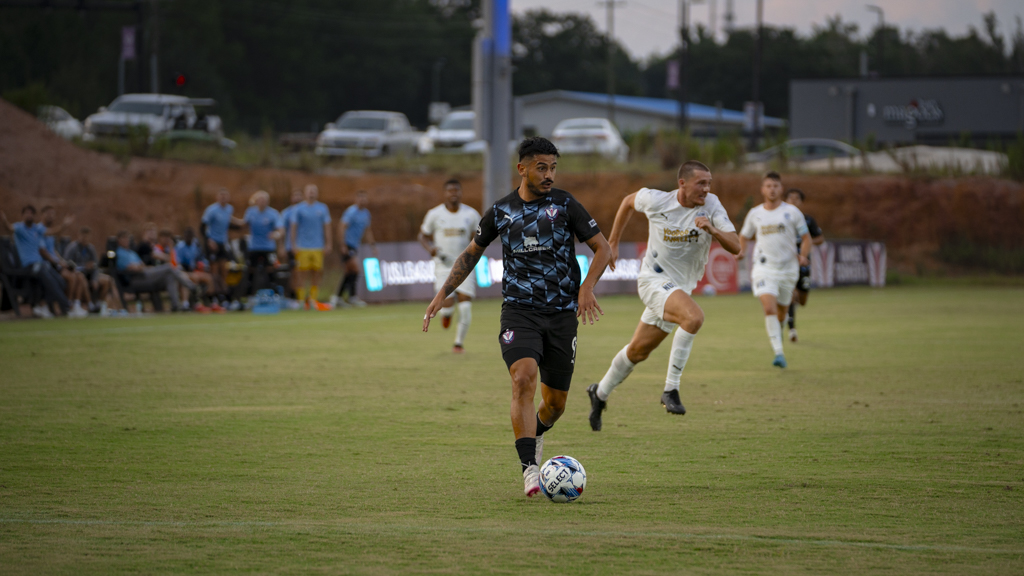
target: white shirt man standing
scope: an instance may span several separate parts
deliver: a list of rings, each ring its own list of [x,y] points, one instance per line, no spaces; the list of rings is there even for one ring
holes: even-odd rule
[[[678,393],[681,376],[691,351],[693,341],[704,320],[703,312],[689,295],[704,275],[712,241],[716,240],[730,253],[738,253],[740,245],[735,229],[717,196],[710,194],[711,174],[709,168],[700,162],[690,161],[683,164],[677,173],[679,190],[667,192],[645,188],[626,197],[619,207],[609,242],[612,252],[612,269],[618,254],[618,244],[623,230],[634,211],[643,213],[649,220],[649,238],[638,281],[638,293],[646,307],[630,343],[617,353],[602,381],[587,388],[591,401],[590,424],[593,431],[600,431],[602,426],[601,412],[605,409],[609,394],[675,329],[662,403],[670,414],[686,414]]]
[[[481,219],[481,215],[473,208],[461,203],[462,193],[461,183],[456,179],[450,179],[445,183],[443,193],[444,202],[430,210],[426,215],[418,236],[419,243],[433,256],[435,277],[434,289],[438,291],[442,288],[451,271],[452,265],[473,239],[474,232]],[[440,312],[443,327],[447,329],[455,312],[457,299],[459,318],[453,349],[453,353],[463,353],[464,349],[463,345],[472,319],[472,300],[475,296],[476,283],[472,273],[462,284],[457,287],[454,294],[446,300]]]
[[[745,256],[747,242],[756,238],[751,274],[752,292],[761,302],[765,316],[766,329],[775,357],[772,365],[782,368],[788,366],[784,355],[781,323],[785,320],[799,276],[800,266],[808,266],[812,240],[804,216],[798,208],[783,201],[783,187],[780,175],[775,172],[769,172],[763,177],[761,189],[764,203],[751,209],[746,217],[740,233],[741,249],[736,259],[742,260]],[[800,240],[799,254],[795,247],[795,240]]]

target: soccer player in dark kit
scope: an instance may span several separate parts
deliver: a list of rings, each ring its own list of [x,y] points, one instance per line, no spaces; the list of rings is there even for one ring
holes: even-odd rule
[[[531,497],[539,492],[539,464],[542,460],[543,434],[553,426],[563,412],[574,369],[579,318],[592,325],[602,312],[593,293],[594,287],[610,260],[610,246],[589,213],[570,193],[553,187],[559,153],[554,145],[544,138],[535,137],[524,140],[519,147],[518,173],[522,178],[520,186],[490,207],[481,220],[473,240],[457,259],[446,282],[427,308],[422,331],[427,332],[431,320],[443,307],[444,302],[471,273],[490,243],[500,237],[503,250],[503,298],[499,342],[512,382],[511,416],[516,448],[521,462],[526,496]],[[582,280],[575,252],[575,239],[585,243],[595,253],[588,275]],[[539,371],[542,401],[536,410],[534,401]]]

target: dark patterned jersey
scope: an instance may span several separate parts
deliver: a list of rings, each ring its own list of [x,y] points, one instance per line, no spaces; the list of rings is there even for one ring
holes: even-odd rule
[[[600,232],[596,223],[582,205],[568,192],[553,188],[547,195],[533,202],[523,202],[517,190],[496,202],[482,218],[474,239],[477,246],[486,247],[497,238],[501,238],[503,253],[503,279],[502,288],[505,305],[516,308],[546,312],[576,311],[581,275],[575,252],[575,239],[585,242]]]
[[[805,219],[809,234],[812,239],[821,236],[823,233],[820,227],[814,218],[810,216],[805,214]],[[800,250],[801,242],[797,241],[797,247],[798,251]]]

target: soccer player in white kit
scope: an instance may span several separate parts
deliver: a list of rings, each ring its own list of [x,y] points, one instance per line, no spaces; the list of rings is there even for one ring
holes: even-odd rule
[[[766,329],[775,357],[772,365],[785,369],[787,365],[783,350],[782,323],[786,317],[799,276],[800,266],[808,266],[812,242],[804,216],[798,208],[783,201],[783,187],[780,175],[775,172],[768,172],[763,179],[761,189],[764,203],[753,208],[748,213],[740,232],[740,251],[736,256],[739,261],[745,257],[747,241],[756,238],[751,273],[752,292],[761,302],[765,316]],[[799,254],[795,247],[795,242],[800,239]]]
[[[717,196],[709,192],[712,178],[709,168],[700,162],[690,161],[683,164],[678,171],[678,190],[669,192],[645,188],[626,197],[619,207],[609,241],[612,252],[611,268],[615,266],[621,234],[634,211],[644,213],[649,222],[649,237],[638,280],[638,293],[646,307],[630,343],[617,353],[602,381],[587,388],[591,400],[590,425],[595,432],[602,428],[601,412],[605,409],[609,394],[675,329],[664,391],[661,400],[669,414],[686,414],[678,393],[681,376],[690,354],[694,338],[704,321],[703,311],[689,295],[704,275],[712,241],[717,240],[729,253],[736,254],[740,249],[740,241],[726,211]]]
[[[456,179],[450,179],[444,184],[443,196],[444,202],[429,211],[426,215],[417,239],[434,259],[435,282],[434,289],[439,292],[450,274],[453,263],[469,244],[481,218],[480,214],[471,207],[461,203],[462,193],[461,183]],[[453,349],[453,353],[463,353],[465,340],[472,318],[472,300],[475,296],[475,278],[471,274],[444,303],[440,312],[443,328],[449,328],[457,305],[459,317]]]

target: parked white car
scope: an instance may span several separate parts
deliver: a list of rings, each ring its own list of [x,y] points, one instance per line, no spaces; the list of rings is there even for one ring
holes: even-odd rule
[[[212,106],[215,102],[211,99],[193,99],[176,95],[148,94],[127,94],[117,98],[107,107],[101,107],[98,112],[89,116],[84,123],[83,140],[90,141],[100,137],[125,137],[133,127],[144,127],[148,129],[149,137],[151,141],[158,135],[175,130],[196,130],[213,134],[219,137],[223,135],[221,120],[218,116],[207,115],[196,112],[195,106]]]
[[[609,120],[602,118],[575,118],[561,121],[556,126],[552,135],[552,141],[556,146],[561,154],[596,154],[622,162],[628,160],[629,148],[614,125]]]
[[[427,130],[426,135],[421,141],[420,153],[441,152],[466,152],[465,146],[476,140],[476,134],[474,124],[476,114],[472,111],[455,111],[448,114],[438,126],[432,126]]]
[[[37,113],[38,119],[60,136],[69,140],[76,138],[81,138],[83,134],[83,127],[82,123],[65,110],[59,107],[50,105],[39,106]]]
[[[350,111],[345,113],[335,123],[328,123],[317,138],[315,151],[317,155],[344,156],[353,155],[371,157],[377,157],[399,152],[416,152],[424,134],[413,130],[406,116],[400,112],[378,111]]]

